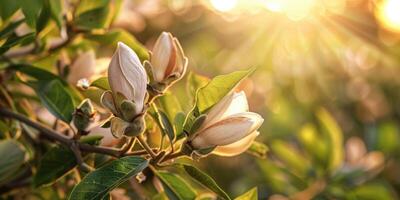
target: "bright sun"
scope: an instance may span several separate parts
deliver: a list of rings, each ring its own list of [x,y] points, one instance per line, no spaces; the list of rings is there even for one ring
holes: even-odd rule
[[[383,0],[379,6],[378,4],[378,8],[376,13],[377,17],[380,21],[384,27],[391,31],[400,32],[400,0]]]

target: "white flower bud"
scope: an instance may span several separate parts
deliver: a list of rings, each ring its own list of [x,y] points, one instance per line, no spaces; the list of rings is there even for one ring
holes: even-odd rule
[[[171,82],[177,80],[182,77],[186,70],[187,64],[187,59],[184,54],[181,46],[178,40],[169,33],[163,32],[159,37],[156,42],[151,56],[150,61],[152,68],[153,73],[153,77],[156,82],[169,84]]]
[[[214,105],[208,113],[205,121],[195,134],[194,138],[191,140],[191,144],[194,149],[204,149],[212,147],[216,147],[213,152],[213,153],[224,156],[232,156],[237,155],[247,150],[258,134],[259,134],[257,130],[263,122],[263,118],[259,115],[252,112],[248,112],[248,105],[246,97],[243,91],[239,93],[232,93],[223,98],[220,102]]]
[[[82,53],[78,56],[70,67],[69,76],[68,74],[67,80],[69,83],[76,84],[81,79],[89,79],[97,72],[95,71],[96,65],[96,61],[95,54],[93,50]]]
[[[117,49],[112,58],[109,66],[108,73],[108,78],[111,89],[113,93],[115,99],[118,93],[124,96],[128,100],[134,101],[136,107],[135,111],[137,115],[138,114],[143,111],[144,103],[145,98],[147,89],[147,76],[145,70],[140,62],[139,58],[133,50],[126,45],[119,41]]]

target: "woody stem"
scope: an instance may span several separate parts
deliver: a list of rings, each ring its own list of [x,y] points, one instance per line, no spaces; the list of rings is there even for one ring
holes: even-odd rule
[[[140,144],[153,159],[156,158],[157,155],[154,153],[152,149],[147,143],[143,137],[143,134],[139,134],[141,135],[137,136],[137,138]]]

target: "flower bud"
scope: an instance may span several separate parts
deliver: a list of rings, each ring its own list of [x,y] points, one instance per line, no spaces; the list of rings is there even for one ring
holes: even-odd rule
[[[69,74],[67,78],[68,83],[77,84],[79,80],[84,79],[89,79],[97,72],[95,71],[96,65],[96,61],[95,54],[93,50],[82,53],[78,56],[72,64],[69,69]]]
[[[147,89],[147,76],[145,71],[138,57],[135,52],[126,45],[119,41],[117,49],[112,58],[109,66],[108,73],[108,78],[114,101],[115,105],[117,102],[118,94],[122,95],[124,99],[133,102],[135,107],[133,110],[135,112],[131,115],[135,116],[139,114],[143,111],[144,105]],[[123,117],[121,112],[119,116]],[[116,106],[120,106],[119,102]],[[116,108],[117,111],[120,108]]]
[[[173,37],[171,33],[163,32],[159,37],[156,42],[152,52],[150,60],[150,64],[152,72],[152,86],[156,89],[162,91],[169,85],[175,81],[180,79],[184,74],[186,70],[188,61],[184,54],[181,46],[178,40]]]
[[[232,93],[223,98],[222,100],[212,107],[208,113],[206,118],[200,127],[189,141],[193,149],[199,152],[203,149],[207,149],[215,147],[212,152],[212,153],[224,156],[232,156],[240,154],[249,148],[255,137],[259,134],[257,130],[263,122],[263,118],[259,115],[252,112],[248,112],[248,104],[244,92]]]
[[[91,102],[90,99],[85,99],[85,100],[81,102],[81,103],[76,109],[74,113],[73,123],[76,128],[80,131],[82,132],[86,132],[88,128],[94,120],[95,111]]]

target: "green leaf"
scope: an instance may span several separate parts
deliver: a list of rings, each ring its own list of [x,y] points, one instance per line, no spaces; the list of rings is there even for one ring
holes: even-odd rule
[[[62,8],[62,4],[61,0],[48,0],[50,4],[51,18],[56,22],[57,26],[61,29],[62,25],[62,13],[63,15]]]
[[[156,174],[161,180],[166,187],[166,192],[169,198],[172,199],[188,200],[197,198],[196,197],[196,192],[190,187],[186,181],[176,174],[164,171],[160,171],[156,172]]]
[[[86,175],[79,184],[74,187],[69,197],[70,200],[85,200],[89,199],[94,200],[100,200],[110,192],[110,191],[126,181],[131,177],[136,175],[148,166],[148,161],[142,157],[134,156],[128,156],[113,161],[109,163]]]
[[[182,111],[182,109],[178,100],[177,97],[169,92],[168,92],[161,96],[157,99],[162,109],[165,113],[170,121],[173,121],[175,117],[178,112]]]
[[[36,23],[39,17],[40,10],[42,9],[43,1],[44,0],[16,0],[21,8],[26,20],[27,24],[31,27],[36,27]]]
[[[268,149],[268,148],[265,144],[255,141],[253,141],[253,142],[249,148],[248,148],[246,152],[254,156],[265,159],[267,155]]]
[[[91,0],[82,0],[79,4],[75,14],[75,24],[78,29],[85,30],[97,29],[108,28],[111,22],[115,9],[112,1],[108,0],[99,0],[95,1]]]
[[[196,101],[195,106],[187,116],[185,121],[184,130],[187,132],[189,132],[193,124],[195,119],[200,115],[206,112],[213,106],[217,103],[225,96],[231,92],[242,80],[250,75],[256,68],[252,68],[252,69],[241,71],[234,72],[229,74],[217,76],[211,80],[208,84],[201,88],[197,90]]]
[[[149,111],[149,113],[153,118],[154,120],[160,128],[163,135],[167,135],[171,143],[175,138],[175,133],[172,125],[167,116],[163,111],[158,110],[154,103]]]
[[[98,89],[107,90],[111,90],[108,80],[108,77],[101,77],[92,82],[90,86],[100,88]]]
[[[43,8],[41,10],[37,20],[36,27],[36,32],[39,33],[44,29],[50,20],[51,13],[49,12],[50,8],[50,4],[49,0],[43,0]]]
[[[0,0],[0,15],[3,21],[7,20],[10,17],[17,11],[19,7],[18,6],[18,1],[14,0]]]
[[[22,44],[22,45],[30,43],[34,41],[35,37],[35,33],[28,33],[28,34],[21,36],[11,35],[6,41],[0,48],[0,55],[6,52],[11,48],[17,45]]]
[[[253,188],[245,193],[235,198],[235,200],[258,200],[257,188],[255,188],[257,187]]]
[[[20,19],[22,20],[19,20],[15,22],[10,23],[10,24],[0,31],[0,40],[7,38],[8,36],[12,34],[17,27],[24,22],[24,19]]]
[[[387,187],[387,184],[384,184],[376,182],[374,183],[370,183],[364,184],[354,189],[350,192],[350,191],[347,192],[348,194],[353,196],[353,199],[372,200],[378,199],[381,200],[387,200],[396,199],[392,193],[391,189]]]
[[[174,125],[176,130],[176,135],[178,139],[182,137],[184,135],[183,132],[183,128],[186,116],[185,115],[183,112],[178,112],[175,117],[174,121]]]
[[[70,149],[63,146],[55,146],[45,153],[43,157],[40,162],[38,169],[33,179],[33,183],[34,187],[46,186],[55,182],[62,177],[70,172],[77,164],[76,159],[74,153]],[[81,138],[80,142],[89,144],[93,145],[98,144],[102,137],[103,136],[87,136]]]
[[[73,152],[69,149],[63,146],[57,146],[52,148],[47,152],[44,155],[39,165],[38,170],[34,177],[33,182],[34,187],[45,186],[51,184],[59,179],[65,175],[77,165],[75,157]]]
[[[11,68],[25,74],[34,78],[41,81],[46,81],[57,80],[61,81],[65,86],[66,84],[61,78],[54,74],[46,70],[41,69],[41,68],[26,64],[18,64],[16,65],[11,66]]]
[[[335,120],[331,115],[329,112],[324,109],[321,109],[317,111],[317,117],[321,123],[323,132],[329,142],[328,144],[330,153],[330,158],[329,169],[334,172],[337,168],[341,166],[344,158],[343,139],[343,134],[339,126]]]
[[[203,113],[209,109],[235,88],[240,82],[251,74],[255,70],[253,67],[252,69],[241,71],[234,72],[229,74],[217,76],[210,81],[207,85],[199,89],[197,93],[196,101],[196,105],[200,113]]]
[[[288,142],[287,142],[280,140],[274,140],[273,142],[272,140],[270,147],[275,156],[285,164],[285,168],[286,168],[293,173],[294,173],[300,176],[306,176],[307,172],[309,172],[310,166],[310,160],[306,160],[308,159],[302,155],[295,146]]]
[[[9,139],[5,140],[0,141],[0,184],[11,176],[19,170],[19,169],[24,163],[26,155],[24,150],[20,144],[15,140]]]
[[[126,31],[121,29],[115,29],[102,34],[89,34],[85,35],[85,38],[89,40],[95,41],[103,45],[105,45],[110,46],[114,48],[116,47],[118,42],[122,42],[134,50],[135,53],[137,54],[141,61],[148,60],[149,56],[148,54],[148,50],[139,42],[136,39],[133,35]]]
[[[189,92],[190,96],[191,96],[195,97],[198,89],[199,89],[205,86],[209,82],[209,78],[208,78],[204,76],[199,75],[192,72],[190,72],[187,79],[187,89]]]
[[[400,140],[400,133],[399,128],[396,122],[394,121],[385,121],[387,122],[380,123],[378,126],[376,136],[374,140],[376,150],[382,151],[384,153],[389,155],[391,154],[395,154],[398,152],[400,145],[399,146]]]
[[[35,89],[42,103],[53,115],[67,123],[68,123],[72,120],[72,116],[74,111],[74,103],[72,98],[70,94],[66,88],[62,84],[59,80],[54,80],[50,81],[39,81]]]
[[[194,179],[200,183],[205,187],[216,193],[219,196],[224,199],[229,200],[230,200],[230,197],[225,193],[227,192],[223,191],[213,179],[205,173],[199,169],[193,166],[187,165],[183,165],[184,170]]]
[[[175,137],[175,134],[173,126],[167,116],[163,111],[159,111],[160,121],[162,126],[165,133],[168,137],[171,142],[174,141]]]

